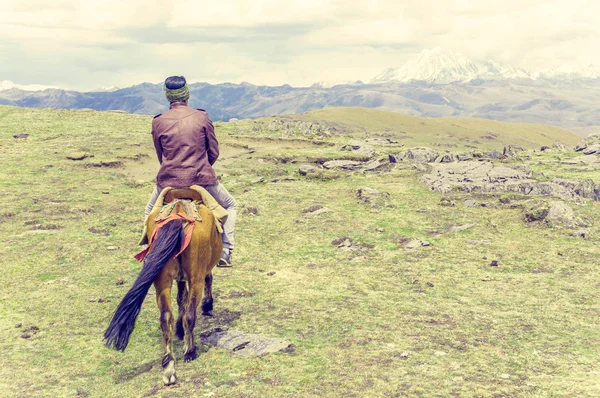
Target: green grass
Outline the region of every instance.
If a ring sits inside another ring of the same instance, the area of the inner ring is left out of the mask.
[[[590,241],[569,237],[570,231],[525,225],[520,209],[499,204],[499,196],[477,195],[476,200],[490,202],[490,207],[465,208],[461,202],[469,197],[458,193],[450,195],[457,207],[439,206],[441,195],[427,190],[419,181],[420,173],[403,165],[382,173],[335,172],[339,178],[325,181],[297,176],[298,163],[314,157],[340,158],[339,146],[356,136],[335,135],[319,139],[334,143],[328,146],[290,140],[270,140],[243,136],[235,129],[250,121],[216,125],[223,153],[215,168],[240,205],[258,207],[259,215],[240,214],[236,235],[235,268],[215,270],[215,317],[198,321],[196,333],[220,327],[288,339],[297,347],[294,354],[273,354],[260,358],[242,358],[216,348],[205,348],[196,362],[183,363],[181,343],[175,343],[179,383],[167,389],[161,382],[158,312],[151,289],[125,354],[105,349],[101,337],[117,305],[135,279],[141,267],[133,258],[156,165],[149,135],[151,118],[113,113],[25,109],[1,107],[0,146],[4,162],[0,187],[6,196],[0,205],[0,261],[2,290],[0,294],[0,396],[47,397],[65,396],[114,397],[160,396],[267,397],[422,397],[600,397],[600,341],[597,324],[600,306],[598,266],[598,203],[587,201],[572,205],[578,216],[591,220]],[[372,207],[357,200],[355,191],[363,186],[390,192],[390,207]],[[534,153],[525,163],[555,177],[562,173],[552,153]],[[340,249],[330,243],[343,235],[375,247],[358,253]],[[410,251],[398,244],[407,237],[428,240],[432,246]],[[318,203],[333,211],[319,216],[306,216],[302,211]],[[300,182],[252,183],[261,176],[267,181],[284,175],[300,178]],[[100,161],[123,160],[123,168],[84,167]],[[66,153],[83,150],[94,156],[78,162],[65,159]],[[473,228],[457,233],[448,233],[449,226],[475,223]],[[600,181],[600,171],[588,170],[582,175]],[[25,131],[30,137],[16,141],[11,135]],[[377,146],[378,156],[386,157],[387,147]],[[569,171],[565,176],[578,179],[579,171]],[[491,260],[499,261],[500,267],[489,267]],[[258,131],[265,138],[276,134]],[[250,155],[244,146],[256,149]],[[512,205],[521,199],[512,195]]]

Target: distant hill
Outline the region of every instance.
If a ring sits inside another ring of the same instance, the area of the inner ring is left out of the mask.
[[[351,107],[349,108],[330,108],[308,112],[303,114],[285,116],[280,119],[322,124],[335,131],[348,134],[368,132],[377,136],[386,136],[404,143],[408,146],[437,144],[438,146],[459,147],[485,147],[501,149],[504,145],[516,145],[524,148],[537,149],[544,145],[550,146],[558,142],[568,146],[573,146],[579,142],[581,137],[576,134],[560,128],[540,124],[518,123],[510,123],[474,118],[459,118],[455,117],[439,118],[424,118],[371,109]]]
[[[374,84],[362,84],[358,83],[325,87],[317,85],[312,87],[270,86],[258,86],[247,83],[237,84],[226,83],[214,85],[206,83],[191,84],[192,106],[206,109],[214,120],[243,119],[274,115],[294,114],[322,108],[356,106],[393,111],[414,116],[431,117],[473,117],[512,122],[542,123],[568,128],[577,128],[581,131],[590,131],[581,127],[600,126],[600,79],[585,79],[566,81],[535,80],[518,78],[505,80],[477,78],[468,82],[456,82],[445,84],[428,83],[423,81],[398,82],[392,81]],[[26,107],[76,109],[89,108],[97,110],[121,110],[131,113],[152,115],[160,113],[168,109],[161,84],[144,83],[136,86],[108,92],[79,92],[55,89],[32,92],[15,88],[0,91],[0,104]]]

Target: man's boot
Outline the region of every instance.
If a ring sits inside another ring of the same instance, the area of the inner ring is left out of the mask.
[[[231,250],[228,248],[224,248],[222,251],[221,258],[216,266],[221,267],[232,267],[231,262]]]

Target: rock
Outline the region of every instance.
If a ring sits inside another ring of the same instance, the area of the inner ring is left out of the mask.
[[[582,150],[582,151],[584,154],[585,155],[600,154],[600,144],[595,144],[591,145]]]
[[[559,226],[574,227],[579,224],[572,209],[567,205],[563,202],[555,201],[550,203],[550,207],[547,215],[544,220],[548,226]]]
[[[492,260],[490,264],[488,265],[494,267],[498,267],[499,265],[498,261],[496,260]]]
[[[362,164],[361,162],[348,160],[331,160],[333,161],[328,161],[323,164],[323,166],[327,169],[334,169],[339,168],[347,170],[353,170],[359,168]]]
[[[244,205],[241,205],[240,208],[240,214],[247,215],[257,216],[259,215],[259,211],[258,208]]]
[[[466,192],[478,192],[491,193],[512,192],[527,195],[548,195],[564,200],[577,200],[579,196],[574,189],[553,182],[533,180],[531,169],[525,168],[509,167],[505,165],[497,165],[488,161],[464,161],[466,162],[444,163],[434,164],[430,172],[422,176],[421,180],[431,189],[443,193],[449,193],[455,190]],[[600,187],[592,189],[592,182],[581,187],[580,191],[600,198]]]
[[[114,251],[119,249],[119,247],[117,246],[108,246],[106,249],[110,251]]]
[[[571,233],[571,236],[578,238],[580,238],[586,240],[590,239],[590,234],[589,230],[581,229],[580,229]]]
[[[404,360],[408,359],[410,356],[410,352],[403,352],[400,354],[400,358]]]
[[[504,157],[504,155],[498,151],[495,150],[490,152],[487,155],[488,158],[493,159],[500,159]]]
[[[449,230],[450,233],[455,233],[463,231],[474,227],[477,224],[466,224],[464,225],[456,226],[452,226]]]
[[[390,199],[390,195],[388,192],[384,192],[369,188],[363,187],[358,189],[357,194],[357,198],[361,201],[369,204],[374,207],[381,206],[387,206]]]
[[[466,161],[473,160],[473,154],[468,152],[466,153],[457,154],[457,161],[461,162]]]
[[[524,217],[527,222],[538,222],[544,220],[548,214],[550,207],[547,202],[538,200],[539,201],[534,201],[528,204],[528,205],[523,211]]]
[[[251,184],[256,184],[261,183],[265,181],[265,178],[263,177],[260,177],[256,178],[252,180],[251,179]]]
[[[416,162],[418,163],[413,164],[413,167],[417,170],[422,172],[426,172],[428,169],[426,165],[422,163]]]
[[[230,351],[236,355],[245,357],[254,356],[263,356],[270,353],[281,352],[293,352],[291,342],[282,339],[265,337],[259,335],[230,330],[224,331],[216,328],[214,331],[200,335],[203,344],[216,347]]]
[[[457,155],[446,153],[447,154],[442,154],[437,157],[434,162],[435,163],[444,163],[455,162],[453,161],[457,160]]]
[[[442,197],[440,200],[440,205],[443,206],[451,207],[455,207],[455,202],[451,200],[448,198]]]
[[[315,167],[316,166],[303,164],[299,166],[298,172],[301,176],[305,176],[308,174],[317,172],[317,168]]]
[[[594,133],[596,134],[591,134],[579,142],[577,146],[575,147],[575,151],[580,152],[591,146],[595,145],[600,144],[600,133]]]
[[[386,164],[379,160],[374,160],[364,165],[362,169],[364,171],[373,171],[382,168]]]
[[[416,148],[412,148],[407,150],[404,155],[405,159],[413,160],[418,162],[422,162],[429,163],[433,161],[438,158],[439,154],[438,152],[429,148],[425,147],[418,147]]]
[[[26,339],[28,339],[32,336],[28,333],[23,333],[21,336],[21,338]]]
[[[16,139],[24,139],[30,136],[28,135],[30,134],[24,133],[21,133],[13,135],[13,138]]]
[[[74,152],[67,155],[66,156],[67,159],[76,161],[81,160],[82,160],[89,157],[90,155],[85,152]]]
[[[323,208],[320,208],[311,212],[304,213],[307,215],[313,216],[320,215],[328,213],[332,213],[333,211],[325,207],[321,207]]]
[[[509,146],[505,146],[503,151],[503,155],[507,157],[513,157],[517,155],[518,153],[526,151],[524,150],[526,149],[517,146],[515,145],[507,145]]]
[[[390,154],[388,154],[388,159],[390,163],[396,163],[398,162],[398,158],[394,155]]]
[[[373,147],[369,145],[362,143],[356,142],[352,142],[348,145],[344,145],[339,149],[342,151],[349,151],[360,156],[364,159],[369,159],[375,156],[375,151]]]
[[[471,199],[469,200],[464,201],[464,206],[467,208],[475,208],[477,205],[477,201]]]
[[[430,242],[424,241],[417,239],[413,239],[403,245],[404,248],[409,250],[413,250],[422,247],[426,247],[431,246]]]

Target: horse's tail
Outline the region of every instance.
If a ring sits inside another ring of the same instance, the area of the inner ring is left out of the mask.
[[[153,247],[150,253],[145,258],[143,267],[134,284],[118,306],[111,322],[104,334],[105,343],[107,347],[113,347],[117,350],[124,351],[127,346],[131,334],[135,326],[135,322],[151,284],[169,260],[176,254],[184,240],[183,220],[171,220],[160,228],[153,242]]]

